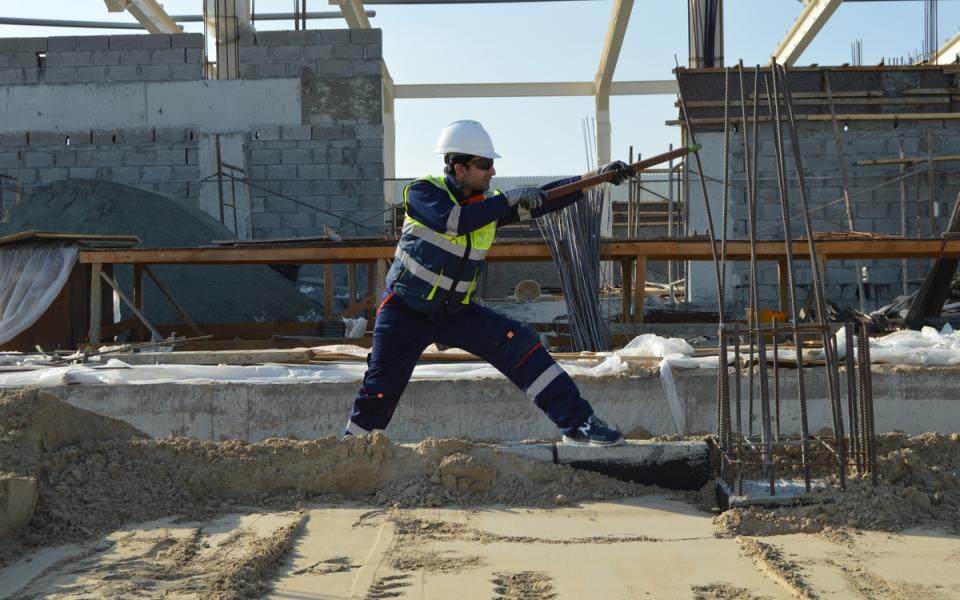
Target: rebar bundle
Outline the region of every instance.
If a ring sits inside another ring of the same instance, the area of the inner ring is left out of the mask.
[[[776,495],[776,471],[802,474],[805,489],[810,492],[812,466],[832,471],[843,491],[848,467],[876,477],[869,342],[864,324],[843,324],[847,344],[847,415],[844,419],[839,372],[839,349],[828,316],[823,267],[818,258],[797,128],[786,68],[775,63],[765,74],[759,67],[746,74],[741,61],[737,70],[738,85],[731,85],[731,68],[724,71],[723,177],[715,180],[722,185],[720,232],[714,232],[703,171],[698,158],[695,164],[700,180],[714,254],[719,311],[718,344],[719,361],[717,422],[722,478],[733,492],[741,496],[743,477],[767,479],[770,495]],[[785,251],[786,298],[780,298],[787,320],[760,320],[757,246],[758,106],[760,83],[766,96],[778,188],[778,198]],[[742,328],[733,318],[725,321],[724,302],[730,180],[729,148],[731,140],[730,114],[734,99],[738,100],[741,123],[739,141],[743,150],[743,170],[747,179],[745,195],[747,233],[751,244],[749,316]],[[830,433],[811,434],[808,421],[806,380],[810,366],[803,350],[808,341],[820,345],[827,390],[827,406],[832,426]],[[781,434],[780,378],[784,362],[779,346],[784,340],[792,343],[800,435],[789,436]],[[801,315],[796,290],[794,253],[801,247],[793,241],[792,216],[797,207],[810,266],[812,314]],[[727,378],[727,343],[733,343],[734,383],[732,400]],[[686,125],[685,133],[693,140],[692,122],[687,114],[681,88],[679,102]],[[772,345],[773,399],[771,404],[767,345]],[[798,187],[788,187],[788,155],[791,160]],[[747,77],[752,74],[752,108],[747,110]],[[747,403],[742,402],[741,374],[746,368]],[[755,408],[755,380],[758,404]],[[755,377],[754,360],[759,365]]]
[[[558,271],[567,306],[573,351],[602,351],[607,349],[607,333],[599,301],[600,279],[600,241],[602,216],[606,193],[605,186],[598,186],[585,192],[585,198],[561,210],[546,215],[538,220],[541,232],[550,250],[553,261]]]

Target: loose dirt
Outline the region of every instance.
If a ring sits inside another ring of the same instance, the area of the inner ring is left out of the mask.
[[[612,597],[681,597],[744,600],[764,598],[960,598],[960,575],[951,566],[960,554],[960,510],[960,436],[887,434],[878,439],[879,487],[853,477],[846,491],[819,505],[774,509],[733,509],[711,520],[712,486],[682,496],[501,452],[495,446],[454,439],[428,439],[415,446],[396,445],[383,435],[338,439],[201,442],[185,438],[151,439],[125,423],[66,405],[44,391],[26,390],[0,397],[0,528],[4,527],[4,490],[28,481],[32,486],[32,514],[10,534],[0,536],[0,590],[12,589],[15,598],[63,597],[257,598],[269,593],[308,595],[317,589],[356,598],[443,597],[525,599],[566,598],[595,593]]]

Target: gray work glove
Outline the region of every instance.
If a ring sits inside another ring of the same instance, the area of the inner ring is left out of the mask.
[[[518,213],[521,220],[526,220],[531,218],[530,212],[543,206],[546,201],[546,193],[538,187],[528,186],[526,187],[520,187],[509,191],[505,194],[511,207],[518,206]]]
[[[603,174],[611,172],[615,173],[611,183],[614,185],[620,185],[634,174],[630,166],[622,161],[617,160],[606,164],[600,167],[597,171],[598,174]]]

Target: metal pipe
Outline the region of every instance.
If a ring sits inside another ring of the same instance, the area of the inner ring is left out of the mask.
[[[94,21],[26,18],[12,17],[0,17],[0,25],[17,25],[28,26],[81,28],[145,30],[144,26],[139,23],[131,23],[107,21]],[[340,11],[306,12],[305,19],[336,19],[344,17]],[[261,13],[256,15],[256,20],[290,20],[295,16],[291,13]],[[203,15],[171,15],[170,17],[173,21],[181,23],[196,22],[203,22]],[[365,10],[366,17],[375,17],[377,12]]]

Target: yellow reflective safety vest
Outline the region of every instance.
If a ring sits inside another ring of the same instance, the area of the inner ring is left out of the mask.
[[[461,235],[455,234],[461,206],[442,177],[427,176],[416,180],[404,188],[404,207],[408,210],[408,197],[410,186],[419,181],[430,183],[445,192],[454,206],[447,221],[448,233],[437,232],[409,215],[409,209],[403,224],[401,237],[396,250],[394,262],[387,276],[387,285],[409,305],[418,311],[432,313],[446,308],[447,312],[455,312],[469,303],[487,253],[494,241],[497,225],[495,220],[469,233]],[[487,191],[485,197],[496,195],[498,191]]]

